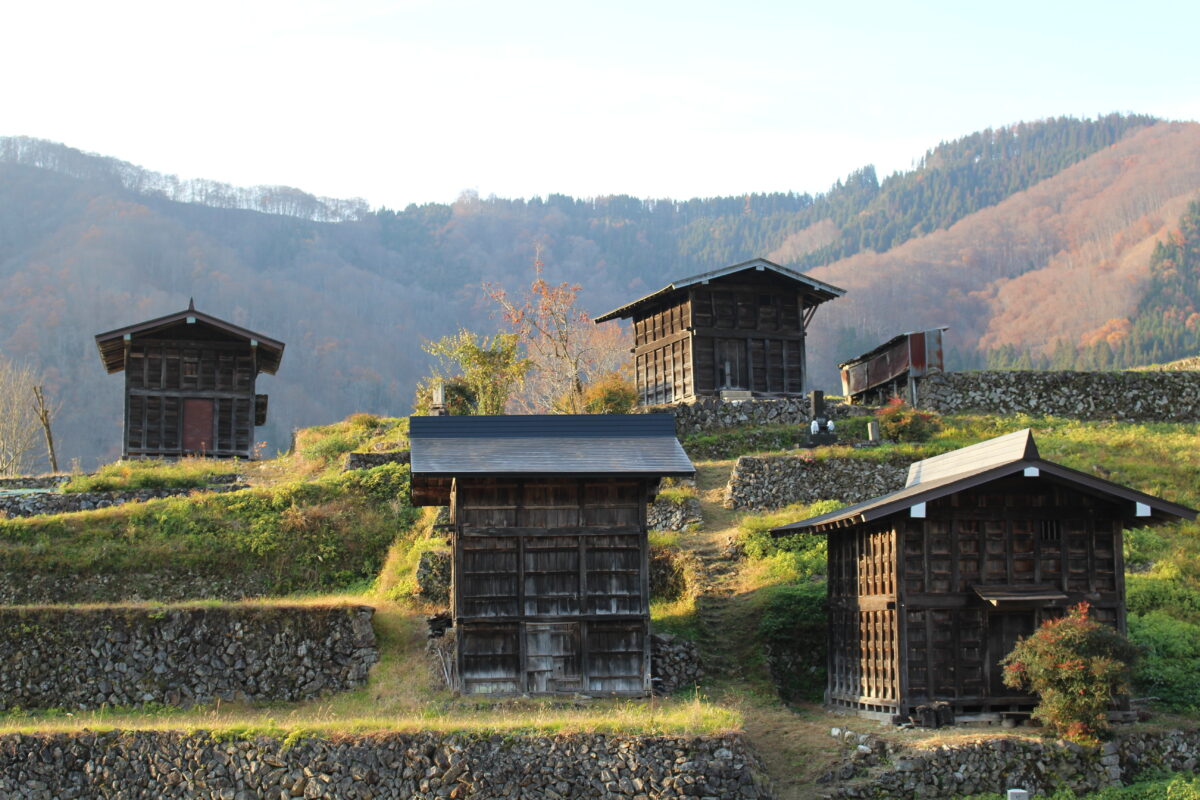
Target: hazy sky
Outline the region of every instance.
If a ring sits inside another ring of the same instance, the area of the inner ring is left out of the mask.
[[[125,2],[23,0],[5,4],[0,20],[0,134],[52,139],[160,171],[245,185],[286,184],[331,197],[363,197],[376,206],[451,200],[465,189],[501,196],[626,194],[678,198],[772,191],[820,191],[851,170],[872,162],[882,174],[908,167],[930,146],[983,128],[1050,116],[1135,111],[1177,119],[1200,119],[1200,2],[1055,2],[924,2],[851,0],[814,2],[553,2],[424,0]]]

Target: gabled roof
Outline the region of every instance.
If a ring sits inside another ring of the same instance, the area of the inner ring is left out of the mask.
[[[912,464],[906,486],[895,492],[833,512],[772,529],[774,534],[783,535],[805,531],[822,531],[866,523],[908,510],[914,506],[1002,478],[1018,474],[1036,475],[1067,484],[1086,492],[1129,504],[1129,516],[1134,517],[1137,505],[1142,505],[1150,516],[1140,516],[1145,523],[1169,521],[1176,518],[1195,519],[1197,514],[1195,510],[1041,459],[1031,431],[1026,429]]]
[[[412,478],[475,475],[577,476],[622,475],[646,477],[691,477],[695,470],[675,435],[675,415],[667,413],[622,415],[542,415],[409,417]]]
[[[817,298],[818,304],[845,295],[845,290],[820,281],[803,274],[764,259],[759,258],[675,281],[662,288],[643,297],[599,316],[594,319],[595,323],[631,316],[634,309],[690,285],[707,283],[713,280],[744,271],[769,271],[795,282]]]
[[[258,368],[260,372],[275,374],[279,367],[285,345],[278,341],[196,310],[193,303],[189,302],[189,307],[185,310],[147,321],[95,335],[101,358],[108,373],[120,372],[125,366],[125,337],[151,337],[155,334],[181,324],[193,324],[202,325],[232,337],[257,344],[258,353]]]

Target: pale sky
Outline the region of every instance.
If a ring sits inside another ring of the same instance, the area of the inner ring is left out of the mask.
[[[0,10],[0,133],[49,139],[185,178],[207,178],[239,185],[288,184],[322,196],[365,198],[372,206],[451,201],[464,190],[503,197],[625,195],[680,198],[789,190],[819,192],[855,168],[874,163],[881,176],[908,167],[932,145],[988,127],[1059,115],[1092,116],[1113,111],[1149,113],[1172,119],[1200,120],[1200,2],[1054,2],[923,2],[850,0],[817,2],[568,2],[417,0],[126,2],[10,1]]]

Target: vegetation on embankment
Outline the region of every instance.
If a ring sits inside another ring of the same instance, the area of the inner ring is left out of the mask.
[[[342,454],[383,441],[405,442],[406,422],[358,414],[345,421],[299,433],[296,453],[252,465],[189,459],[176,464],[121,462],[96,476],[128,488],[153,482],[199,479],[233,469],[251,471],[257,485],[244,491],[164,499],[75,513],[0,520],[0,563],[11,573],[87,576],[161,570],[187,570],[226,577],[243,572],[266,574],[271,592],[342,588],[374,580],[394,539],[414,523],[417,514],[408,504],[409,467],[395,464],[342,473],[339,466]]]

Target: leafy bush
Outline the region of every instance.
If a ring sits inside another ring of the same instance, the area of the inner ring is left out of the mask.
[[[1178,580],[1159,576],[1137,575],[1128,575],[1126,581],[1127,610],[1132,614],[1146,614],[1160,610],[1173,617],[1193,622],[1200,622],[1200,591]]]
[[[898,398],[893,398],[888,404],[876,412],[876,416],[879,421],[883,438],[898,442],[923,442],[944,428],[940,415],[934,412],[920,411],[908,405]]]
[[[1143,615],[1131,613],[1128,620],[1130,639],[1142,652],[1134,674],[1134,683],[1141,695],[1157,697],[1159,704],[1171,710],[1184,711],[1200,710],[1200,685],[1195,678],[1200,672],[1200,624],[1176,619],[1161,611],[1153,611]]]
[[[585,387],[582,398],[584,411],[590,414],[626,414],[631,412],[638,400],[637,390],[633,382],[614,371],[601,376]]]
[[[475,393],[462,377],[453,377],[443,380],[445,405],[450,415],[471,415],[477,406],[477,398]],[[417,416],[427,416],[431,414],[432,408],[433,388],[439,379],[431,378],[418,383],[413,406],[413,414]]]
[[[1015,648],[1001,662],[1004,666],[1003,683],[1013,689],[1030,689],[1040,697],[1032,715],[1066,738],[1079,742],[1092,743],[1108,730],[1107,712],[1113,697],[1128,692],[1132,664],[1137,658],[1137,649],[1117,631],[1088,617],[1089,605],[1085,602],[1072,608],[1065,617],[1047,621],[1030,636],[1019,641]]]
[[[802,584],[772,588],[759,623],[758,634],[765,650],[768,666],[782,698],[786,700],[820,700],[826,684],[827,623],[826,604],[826,590],[824,582],[811,582]]]

